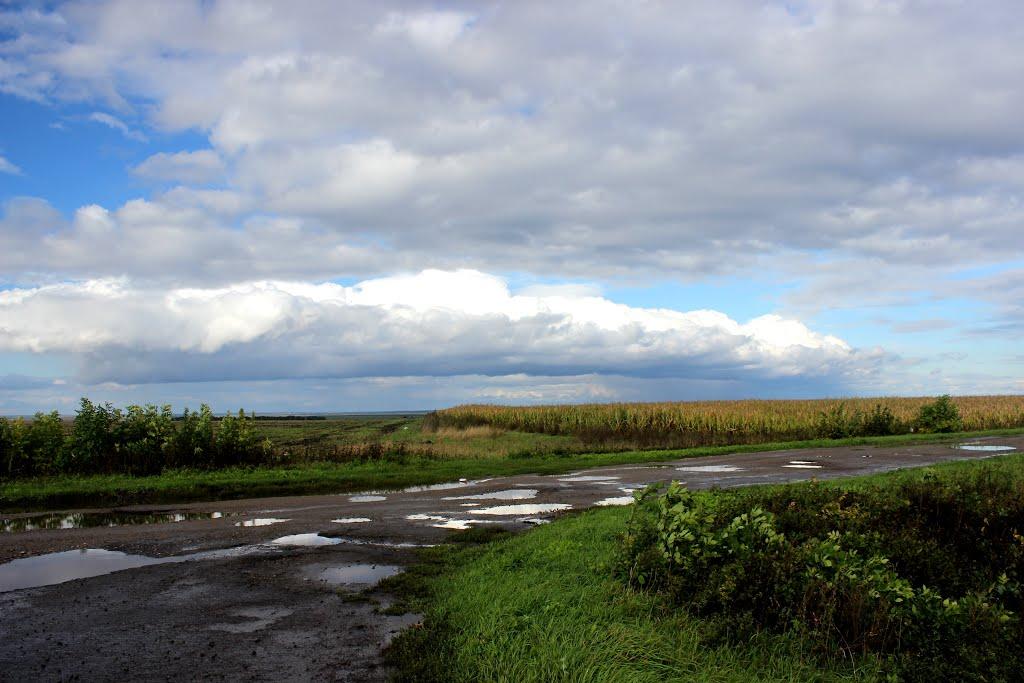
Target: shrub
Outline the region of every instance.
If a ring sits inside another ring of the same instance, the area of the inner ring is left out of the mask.
[[[67,447],[55,459],[56,468],[64,472],[87,473],[102,471],[114,471],[113,460],[117,443],[117,428],[122,414],[109,403],[98,405],[83,397],[75,418]]]
[[[845,438],[855,435],[859,430],[860,414],[855,412],[847,412],[845,403],[839,403],[830,409],[820,413],[817,426],[817,435],[822,438],[837,439]]]
[[[12,420],[0,416],[0,476],[9,477],[26,476],[26,471],[25,430],[24,421],[20,419]]]
[[[875,404],[872,409],[864,418],[861,425],[860,433],[867,436],[882,436],[896,434],[898,430],[897,420],[891,409],[887,406],[879,404]]]
[[[219,467],[246,464],[258,464],[270,453],[271,445],[269,441],[260,439],[257,434],[255,420],[246,416],[244,410],[239,410],[237,416],[227,414],[220,421],[218,428],[215,432],[214,460],[212,464]]]
[[[760,630],[796,632],[824,658],[879,657],[903,680],[1021,680],[1017,664],[1024,659],[1024,626],[1020,617],[1024,602],[1020,583],[1024,577],[1024,462],[1009,471],[991,464],[944,476],[926,472],[891,485],[844,491],[815,483],[738,491],[691,492],[676,483],[660,494],[652,487],[639,494],[622,542],[616,573],[634,588],[662,592],[671,603],[705,618],[710,639],[747,639]]]
[[[208,405],[202,404],[199,411],[193,412],[186,408],[171,439],[171,447],[167,461],[169,467],[211,467],[215,461],[215,446],[212,411]]]
[[[115,445],[118,461],[116,467],[118,471],[139,475],[159,473],[166,463],[168,454],[173,445],[174,425],[170,405],[165,405],[159,409],[154,405],[149,404],[145,406],[132,405],[127,408],[116,424]]]
[[[30,470],[29,474],[42,474],[48,472],[53,466],[54,454],[60,454],[65,450],[67,436],[64,422],[56,410],[48,414],[36,413],[32,421],[25,426],[24,446]]]
[[[921,407],[917,420],[917,424],[922,431],[933,432],[955,432],[963,430],[963,423],[959,410],[949,395],[943,395],[934,402]]]

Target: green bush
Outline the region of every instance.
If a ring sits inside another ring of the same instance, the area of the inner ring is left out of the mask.
[[[816,484],[734,491],[692,492],[675,483],[663,492],[650,488],[639,495],[623,540],[616,573],[635,588],[663,593],[670,602],[707,619],[710,639],[748,639],[760,630],[793,632],[813,644],[818,655],[827,658],[882,657],[895,675],[906,680],[1022,680],[1016,664],[1024,660],[1021,583],[1024,574],[1024,466],[1012,470],[978,467],[969,474],[938,476],[927,473],[892,486],[848,491]]]
[[[264,461],[271,451],[270,441],[260,439],[256,431],[255,420],[246,416],[244,410],[239,410],[236,417],[229,414],[222,418],[215,434],[214,460],[213,464],[218,467],[223,467],[246,464],[257,464]]]
[[[28,472],[26,466],[27,462],[24,442],[25,436],[25,425],[23,420],[9,420],[0,416],[0,474],[7,477],[25,476]]]
[[[884,436],[898,433],[899,427],[895,416],[890,408],[877,403],[868,414],[863,419],[861,425],[860,434],[867,436]]]
[[[269,461],[272,450],[270,442],[257,437],[255,418],[240,411],[235,415],[226,415],[216,426],[212,411],[205,403],[196,413],[186,409],[180,420],[175,420],[170,406],[130,405],[122,411],[108,403],[96,404],[83,397],[69,431],[56,411],[48,414],[37,413],[31,421],[0,419],[0,477],[11,478],[56,473],[79,474],[114,473],[149,476],[173,467],[206,468],[264,464]]]
[[[183,467],[200,468],[212,466],[214,462],[215,444],[212,411],[208,405],[202,404],[199,411],[193,412],[186,408],[171,439],[172,446],[168,455],[168,467]]]
[[[117,455],[119,462],[115,463],[116,470],[136,475],[158,474],[168,462],[168,454],[172,447],[175,428],[170,405],[165,405],[159,409],[153,405],[139,406],[133,405],[128,407],[123,415],[119,414],[115,437]]]
[[[921,407],[916,424],[922,431],[944,433],[962,431],[963,427],[962,419],[957,407],[949,395],[943,395],[934,402]]]
[[[108,472],[117,471],[113,465],[117,448],[117,429],[121,419],[121,412],[109,403],[98,405],[83,397],[75,418],[67,446],[62,452],[55,454],[54,461],[58,470],[69,473],[90,473],[104,471]]]

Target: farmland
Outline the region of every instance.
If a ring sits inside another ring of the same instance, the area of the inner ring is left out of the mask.
[[[960,418],[942,426],[922,419],[922,409],[936,401],[931,397],[898,398],[894,397],[803,400],[764,400],[566,405],[515,407],[488,405],[466,405],[439,411],[427,418],[427,427],[436,429],[487,426],[498,429],[574,437],[593,445],[676,448],[721,445],[750,444],[823,438],[838,438],[912,433],[916,431],[975,431],[1024,427],[1024,396],[965,396],[950,399]]]
[[[123,411],[85,401],[73,420],[50,412],[28,420],[0,418],[0,509],[163,502],[341,491],[437,483],[463,477],[484,477],[532,472],[553,473],[587,467],[749,451],[863,444],[881,445],[956,438],[955,434],[1005,433],[1024,428],[1024,397],[982,397],[792,401],[757,401],[528,407],[462,406],[426,414],[331,417],[324,419],[255,417],[242,413],[217,417],[208,409],[173,416],[170,407],[134,406]]]

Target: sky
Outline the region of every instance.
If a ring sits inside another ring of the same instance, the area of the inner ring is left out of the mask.
[[[1024,393],[1024,26],[1019,2],[939,0],[611,2],[282,2],[243,0],[97,0],[86,2],[0,2],[0,415],[73,409],[81,395],[121,405],[146,402],[296,412],[430,409],[455,404]]]

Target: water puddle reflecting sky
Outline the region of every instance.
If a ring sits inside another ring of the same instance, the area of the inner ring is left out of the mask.
[[[486,508],[474,509],[467,511],[471,514],[490,515],[522,515],[537,514],[567,510],[573,507],[568,504],[519,504],[498,506]]]
[[[322,536],[317,533],[303,533],[285,536],[275,539],[270,543],[280,546],[313,547],[332,545],[336,545],[342,543],[342,539]]]
[[[595,502],[595,506],[624,506],[633,504],[635,502],[633,496],[624,496],[622,497],[612,497],[603,499]]]
[[[247,520],[235,523],[235,526],[242,527],[261,527],[290,521],[290,519],[268,518],[256,518],[258,519]]]
[[[675,468],[677,471],[699,473],[720,473],[739,472],[744,470],[736,465],[701,465],[699,466],[684,466]]]
[[[383,579],[398,574],[404,569],[400,566],[380,564],[352,564],[325,568],[316,575],[318,580],[333,586],[374,586]]]
[[[0,565],[0,592],[51,585],[72,580],[98,576],[122,570],[164,563],[185,561],[186,556],[156,558],[127,554],[122,552],[99,549],[80,549],[18,559]]]
[[[0,519],[0,532],[17,532],[56,529],[71,529],[182,522],[186,521],[216,519],[224,517],[222,512],[185,512],[179,511],[161,512],[104,511],[106,512],[91,512],[71,513],[63,512],[4,518]]]
[[[966,444],[965,444],[956,445],[955,448],[961,450],[987,452],[1006,452],[1016,450],[1016,448],[1011,446],[999,445]]]
[[[537,496],[539,490],[533,489],[511,489],[499,491],[479,494],[460,496],[446,497],[442,500],[524,500],[533,498]]]

